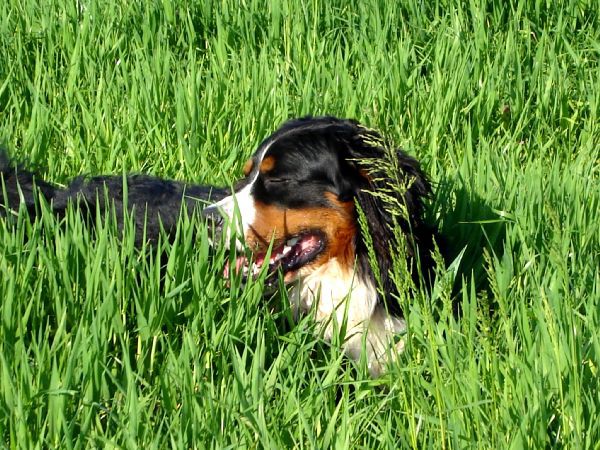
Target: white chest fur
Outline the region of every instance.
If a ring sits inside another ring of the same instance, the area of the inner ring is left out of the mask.
[[[406,325],[403,319],[390,315],[383,304],[378,302],[376,289],[370,282],[358,280],[353,271],[344,270],[335,258],[316,270],[299,277],[300,281],[290,290],[290,299],[295,317],[313,312],[316,321],[321,325],[321,331],[325,340],[331,340],[333,334],[342,329],[347,330],[342,338],[345,354],[358,361],[364,351],[371,376],[377,377],[384,371],[386,362],[402,351],[405,343],[401,340],[394,346],[394,336],[405,331]]]

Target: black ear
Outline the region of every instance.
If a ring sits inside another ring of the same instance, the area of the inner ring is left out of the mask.
[[[380,200],[375,202],[366,202],[365,206],[381,207],[383,215],[388,216],[391,209],[395,211],[398,207],[403,208],[406,216],[401,218],[409,225],[417,226],[422,219],[423,211],[423,200],[431,196],[431,186],[418,161],[401,150],[388,146],[377,132],[364,128],[357,124],[353,138],[349,141],[347,161],[354,169],[354,185],[360,187],[358,194],[359,200],[374,197]]]
[[[396,290],[389,273],[393,261],[392,252],[397,251],[400,244],[405,246],[405,253],[410,260],[408,265],[412,270],[413,277],[416,282],[420,274],[427,274],[432,264],[431,253],[433,246],[433,230],[423,222],[424,200],[432,194],[430,184],[418,161],[401,150],[387,146],[379,134],[355,124],[353,136],[348,141],[346,158],[349,166],[354,170],[355,199],[366,220],[374,252],[377,256],[379,275],[388,308],[393,313],[402,314],[393,294]],[[373,269],[369,264],[365,236],[360,235],[356,245],[359,268],[365,275],[373,276]],[[404,242],[397,242],[398,228],[401,230]]]
[[[334,172],[334,192],[340,201],[344,202],[351,201],[359,194],[360,190],[367,186],[366,179],[360,175],[361,170],[357,165],[355,161],[351,161],[347,159],[343,158],[339,162],[340,169]]]

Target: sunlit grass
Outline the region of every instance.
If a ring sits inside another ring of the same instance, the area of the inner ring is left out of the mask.
[[[32,225],[21,215],[0,220],[0,437],[7,447],[197,447],[372,447],[594,448],[600,440],[598,374],[600,362],[600,119],[600,25],[595,2],[368,2],[230,2],[79,2],[6,0],[0,6],[0,140],[13,156],[60,184],[81,173],[147,172],[166,177],[227,186],[240,176],[242,164],[262,139],[288,118],[311,113],[355,117],[420,158],[437,192],[427,212],[445,234],[449,263],[460,256],[460,267],[440,276],[432,295],[403,296],[409,328],[409,344],[399,363],[382,380],[371,380],[364,368],[345,359],[337,347],[318,341],[309,318],[292,327],[284,295],[264,299],[261,281],[245,286],[220,276],[228,254],[222,246],[208,247],[208,231],[200,221],[182,222],[175,242],[135,250],[131,232],[100,222],[91,234],[74,211],[60,224],[47,211]],[[460,305],[461,315],[452,314],[452,298]]]

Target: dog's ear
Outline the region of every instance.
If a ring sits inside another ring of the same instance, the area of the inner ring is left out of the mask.
[[[383,204],[387,203],[385,210],[402,208],[406,214],[405,219],[410,222],[421,220],[423,212],[423,200],[431,195],[431,186],[418,161],[401,150],[387,146],[381,136],[375,131],[356,125],[356,133],[350,141],[348,147],[348,163],[354,167],[355,186],[359,188],[358,197],[359,202],[364,193],[370,193],[381,199]]]
[[[346,159],[342,159],[340,162],[340,169],[332,173],[334,180],[334,193],[338,196],[339,201],[344,202],[353,201],[360,191],[362,189],[368,185],[364,177],[360,175],[361,169],[357,167],[354,161],[350,161]]]
[[[365,219],[370,242],[377,257],[379,275],[382,291],[389,294],[395,290],[389,274],[393,259],[392,251],[399,248],[398,231],[402,232],[406,254],[410,259],[418,255],[421,264],[429,265],[430,253],[433,246],[432,230],[423,223],[424,199],[430,196],[431,190],[429,182],[422,170],[418,161],[400,150],[387,146],[379,134],[374,131],[363,128],[357,125],[353,137],[348,141],[346,161],[353,172],[354,198]],[[359,257],[359,264],[366,273],[373,270],[365,259],[367,253],[365,236],[361,234],[357,243],[357,253]],[[399,304],[389,297],[386,301],[388,308],[398,314]],[[418,272],[425,273],[422,267],[418,269],[415,264],[411,263],[414,278],[418,277]]]

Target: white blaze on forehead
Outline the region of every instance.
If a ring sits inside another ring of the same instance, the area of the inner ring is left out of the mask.
[[[254,221],[256,214],[254,200],[251,194],[252,182],[238,192],[221,200],[213,206],[219,209],[220,213],[226,217],[228,222],[227,231],[227,240],[229,240],[232,226],[237,232],[237,226],[241,224],[241,230],[238,230],[245,236],[246,232]],[[236,213],[236,209],[239,213],[239,219]]]
[[[231,234],[231,226],[235,227],[241,223],[241,233],[244,237],[254,221],[256,216],[255,202],[252,193],[252,189],[259,175],[259,169],[261,164],[268,149],[274,141],[271,141],[264,145],[258,155],[257,160],[250,175],[250,180],[242,189],[212,205],[208,208],[217,208],[228,220],[229,224],[227,231],[227,235],[228,241]],[[239,222],[236,216],[236,206],[239,213]]]

